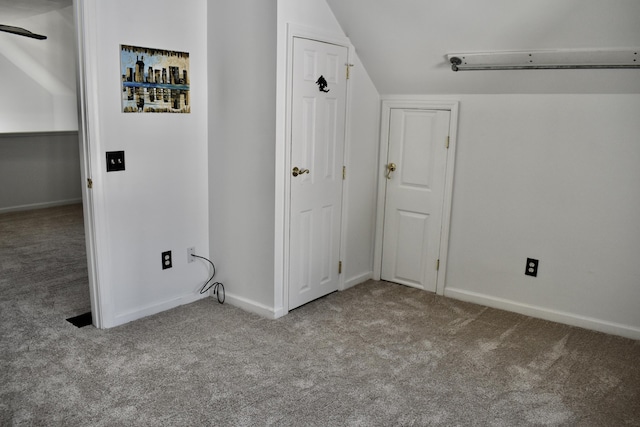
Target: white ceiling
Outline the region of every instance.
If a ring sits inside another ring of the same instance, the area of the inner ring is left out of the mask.
[[[17,23],[22,20],[31,17],[67,7],[72,4],[72,0],[0,0],[0,24],[11,25]]]
[[[452,72],[445,57],[447,53],[505,50],[640,47],[640,0],[356,0],[326,0],[356,49],[371,78],[381,94],[454,94],[477,93],[640,93],[640,70],[570,70],[480,71]]]

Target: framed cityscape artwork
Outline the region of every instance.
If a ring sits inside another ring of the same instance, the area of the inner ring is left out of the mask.
[[[189,53],[172,51],[168,50],[121,45],[120,53],[122,88],[122,112],[127,113],[190,113],[189,57]]]

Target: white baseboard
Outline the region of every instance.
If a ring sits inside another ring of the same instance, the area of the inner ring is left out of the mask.
[[[274,311],[273,318],[274,320],[284,316],[287,314],[288,314],[288,310],[283,309],[285,308],[281,308],[279,309],[275,309]]]
[[[15,206],[0,208],[0,214],[12,212],[40,209],[73,204],[77,204],[82,203],[82,197],[77,199],[72,199],[47,202],[30,204]]]
[[[275,309],[246,298],[237,296],[230,293],[226,293],[225,298],[225,302],[249,312],[257,314],[264,318],[273,319],[277,319],[287,314],[289,312],[283,308]],[[372,276],[372,272],[366,272],[349,279],[345,281],[344,287],[340,290],[345,290],[351,287],[369,280]]]
[[[225,302],[249,312],[257,314],[264,318],[273,319],[277,319],[287,314],[289,312],[283,308],[275,309],[246,298],[240,297],[226,292]],[[341,290],[345,290],[351,287],[369,280],[372,276],[372,272],[367,272],[353,277],[345,281],[344,286]]]
[[[369,271],[355,276],[351,278],[345,280],[343,287],[341,290],[345,290],[356,285],[360,284],[365,282],[373,277],[373,271]]]
[[[278,313],[272,308],[259,303],[252,300],[234,295],[230,293],[225,293],[225,302],[249,312],[255,313],[262,317],[270,319],[275,319],[282,316],[283,314],[278,315]]]
[[[494,308],[510,311],[533,317],[583,328],[620,336],[637,340],[640,340],[640,328],[616,323],[574,314],[521,303],[455,288],[446,287],[444,291],[444,296],[459,300],[487,306]]]
[[[155,314],[183,305],[189,304],[198,300],[209,297],[208,293],[202,295],[197,293],[183,296],[159,303],[147,306],[143,308],[115,315],[112,324],[104,325],[104,328],[109,328],[117,326]]]

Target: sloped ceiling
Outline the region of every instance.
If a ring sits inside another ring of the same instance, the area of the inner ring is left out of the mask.
[[[11,24],[23,19],[61,9],[72,5],[72,0],[0,0],[0,23],[7,24]]]
[[[453,72],[445,57],[446,53],[512,50],[530,50],[585,48],[640,48],[640,1],[636,0],[337,0],[326,0],[357,52],[378,90],[382,94],[595,93],[640,93],[640,69],[626,70],[557,70],[481,71]]]

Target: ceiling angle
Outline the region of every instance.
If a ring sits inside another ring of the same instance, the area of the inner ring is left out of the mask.
[[[42,35],[33,33],[23,28],[19,27],[12,26],[0,24],[0,31],[14,34],[41,40],[47,39],[47,36]]]
[[[640,48],[627,48],[625,49],[577,49],[555,50],[507,51],[476,53],[454,53],[446,55],[453,71],[498,70],[556,69],[640,69]]]

